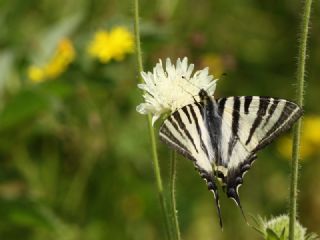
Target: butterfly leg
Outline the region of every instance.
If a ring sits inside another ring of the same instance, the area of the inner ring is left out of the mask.
[[[214,195],[214,196],[216,203],[217,211],[219,218],[220,227],[223,228],[221,212],[219,199],[219,195],[217,186],[214,180],[213,175],[204,170],[197,168],[199,172],[201,177],[206,181],[208,188]]]

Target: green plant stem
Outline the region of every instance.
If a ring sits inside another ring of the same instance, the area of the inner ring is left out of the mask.
[[[171,211],[171,216],[173,228],[173,232],[175,239],[180,240],[181,238],[179,224],[177,213],[176,202],[175,190],[176,186],[176,152],[174,151],[172,151],[171,156],[171,162],[170,181],[170,191]]]
[[[298,184],[298,175],[299,161],[300,143],[301,123],[302,125],[301,118],[297,123],[294,129],[293,134],[293,139],[292,162],[291,176],[290,197],[290,210],[289,233],[289,240],[294,240],[295,224],[297,213],[297,206]],[[298,57],[297,78],[297,102],[301,107],[303,106],[304,96],[303,98],[304,90],[305,67],[306,57],[307,41],[309,25],[310,14],[311,10],[312,0],[304,0],[304,7],[302,19],[301,31],[299,49]]]
[[[157,151],[157,147],[156,142],[154,130],[152,124],[152,118],[149,113],[148,118],[148,125],[152,150],[152,155],[154,171],[159,198],[162,211],[164,217],[166,234],[168,239],[171,239],[171,232],[169,226],[169,216],[165,200],[161,175],[158,157]],[[139,0],[134,0],[134,27],[135,43],[136,51],[137,65],[139,77],[139,81],[142,82],[140,75],[141,72],[143,71],[142,58],[140,39],[139,18]]]
[[[157,188],[161,207],[164,218],[165,224],[165,229],[167,236],[168,239],[172,239],[172,234],[170,230],[169,221],[169,215],[168,210],[166,204],[163,188],[162,180],[161,175],[159,163],[157,152],[157,148],[156,143],[154,131],[152,124],[152,120],[150,115],[148,115],[148,122],[150,137],[152,149],[152,156],[153,162],[154,172],[156,179]]]
[[[139,0],[134,0],[134,32],[135,40],[136,56],[138,72],[138,77],[140,82],[142,82],[142,80],[140,76],[140,74],[143,70],[142,57],[141,46],[140,37],[140,33],[139,14]]]

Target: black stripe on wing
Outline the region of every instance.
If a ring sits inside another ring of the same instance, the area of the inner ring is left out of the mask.
[[[248,138],[245,143],[246,145],[250,143],[252,137],[256,130],[260,125],[263,119],[263,118],[267,112],[267,108],[268,108],[270,102],[268,99],[267,102],[264,98],[260,97],[259,106],[256,118],[255,119],[252,126],[251,127],[250,132]]]
[[[222,119],[223,116],[223,112],[224,112],[225,105],[227,98],[222,98],[218,99],[218,113]]]
[[[252,96],[245,96],[244,108],[245,114],[249,114],[249,108],[252,101]]]
[[[279,99],[273,98],[273,100],[270,108],[269,108],[266,120],[263,126],[264,127],[269,123],[270,119],[273,115],[273,114],[277,107],[279,102]]]
[[[233,149],[238,140],[239,140],[238,135],[239,124],[240,116],[240,101],[239,97],[234,97],[232,116],[232,135],[229,141],[228,146],[228,156],[230,157],[232,154]]]
[[[188,108],[186,107],[184,107],[181,109],[187,117],[190,124],[192,123],[191,117],[188,111]]]
[[[196,129],[199,136],[201,149],[205,152],[206,156],[209,158],[209,152],[205,144],[204,143],[203,138],[203,134],[200,127],[199,123],[199,119],[200,117],[203,122],[202,108],[200,104],[196,104],[196,105],[198,108],[200,115],[199,114],[198,116],[193,108],[194,105],[188,105],[182,108],[183,109],[181,110],[186,109],[187,112],[188,110],[191,112],[192,120],[190,123],[194,122],[196,126]]]
[[[196,162],[196,160],[186,146],[179,140],[175,137],[169,129],[167,125],[164,123],[161,127],[159,131],[159,136],[162,141],[172,148],[177,151],[185,157],[195,162]]]
[[[172,115],[168,117],[168,119],[173,125],[174,123],[173,119],[175,119],[178,124],[178,126],[175,125],[175,127],[177,131],[181,131],[182,130],[192,144],[192,145],[198,154],[199,150],[197,148],[193,138],[190,133],[188,129],[187,130],[185,123],[182,121],[179,110],[178,112],[177,110],[176,112],[172,114]]]

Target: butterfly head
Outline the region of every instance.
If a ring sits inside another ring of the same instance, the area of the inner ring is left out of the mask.
[[[199,92],[199,96],[201,101],[205,103],[209,101],[210,99],[210,98],[207,92],[203,89],[202,88]]]

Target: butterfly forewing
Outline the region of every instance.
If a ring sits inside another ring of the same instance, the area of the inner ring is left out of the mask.
[[[197,103],[186,106],[176,111],[166,119],[160,128],[159,133],[160,139],[166,143],[172,148],[176,150],[187,158],[192,160],[196,168],[199,172],[201,176],[206,182],[210,191],[212,191],[216,200],[217,209],[220,221],[220,225],[222,226],[221,212],[220,211],[219,196],[213,174],[212,163],[216,161],[214,158],[216,149],[213,148],[203,113],[204,110],[202,104]]]
[[[197,167],[210,173],[212,172],[212,168],[211,163],[213,155],[213,150],[211,145],[209,136],[202,117],[201,109],[194,104],[190,104],[178,110],[171,115],[165,120],[160,129],[159,134],[160,138],[173,148],[178,151],[189,159],[194,161],[194,163]]]

